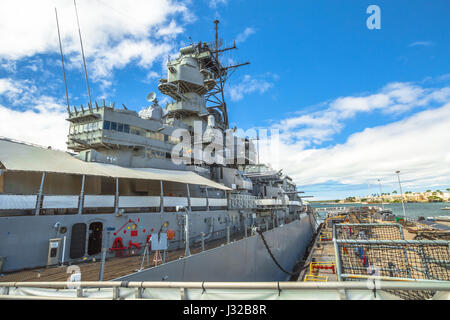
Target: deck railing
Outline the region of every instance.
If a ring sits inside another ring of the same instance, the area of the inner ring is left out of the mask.
[[[212,299],[260,299],[272,294],[274,299],[316,299],[325,298],[350,299],[354,297],[360,299],[376,299],[378,294],[378,299],[390,299],[394,297],[385,292],[392,290],[402,290],[406,291],[425,290],[436,292],[437,299],[448,299],[450,288],[450,281],[393,281],[379,280],[375,287],[371,286],[372,282],[361,281],[355,282],[168,282],[164,281],[158,282],[125,282],[116,281],[94,282],[8,282],[0,283],[0,299],[134,299],[197,299],[201,298]]]
[[[38,200],[38,195],[10,195],[2,194],[0,197],[0,210],[35,210]],[[41,207],[43,209],[75,209],[79,207],[80,200],[80,196],[68,195],[69,196],[51,195],[44,195]],[[119,208],[141,208],[152,207],[156,208],[161,206],[161,196],[120,196],[118,199]],[[115,196],[111,195],[85,195],[83,198],[83,208],[111,208],[115,206]],[[208,200],[205,198],[191,198],[191,206],[196,207],[206,207],[208,202],[210,207],[227,207],[227,199],[223,198],[209,198]],[[188,206],[188,197],[164,197],[163,200],[164,207]]]

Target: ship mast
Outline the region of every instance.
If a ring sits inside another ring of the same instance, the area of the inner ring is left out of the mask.
[[[214,109],[218,109],[221,113],[223,117],[224,121],[225,129],[229,129],[229,122],[226,103],[224,94],[224,90],[225,84],[227,80],[234,72],[237,68],[251,63],[247,62],[243,63],[226,67],[222,67],[219,58],[219,53],[221,53],[230,50],[237,49],[235,42],[232,47],[226,48],[221,49],[221,41],[218,36],[218,28],[219,20],[214,20],[215,28],[215,38],[214,51],[211,52],[214,57],[214,61],[216,72],[216,76],[218,81],[212,91],[208,92],[205,96],[206,101],[210,103],[208,110]],[[230,69],[230,73],[228,72]]]

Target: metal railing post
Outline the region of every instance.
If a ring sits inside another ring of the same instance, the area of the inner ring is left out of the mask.
[[[113,289],[113,299],[116,300],[120,298],[120,287],[115,286]]]
[[[208,190],[207,186],[205,189],[206,201],[206,211],[209,211],[210,210],[209,203]]]
[[[61,265],[64,265],[65,256],[66,244],[66,236],[64,236],[63,239],[63,245],[62,252]]]
[[[203,231],[201,234],[201,250],[204,251],[205,249],[205,235]]]
[[[117,177],[115,180],[115,186],[116,184],[115,188],[116,190],[115,197],[115,214],[117,215],[119,212],[119,180]]]
[[[84,198],[85,180],[85,175],[83,175],[82,178],[82,182],[80,194],[79,200],[78,213],[80,215],[82,214],[84,203]]]
[[[340,283],[342,281],[341,274],[342,274],[341,267],[340,254],[339,247],[337,242],[336,233],[336,226],[337,225],[333,224],[332,233],[333,241],[335,252],[336,267],[337,279]]]
[[[135,297],[138,299],[142,299],[143,295],[143,288],[140,287],[136,289]]]
[[[192,211],[191,204],[191,200],[190,191],[189,184],[186,184],[187,189],[187,193],[188,209],[191,213]]]
[[[102,252],[101,263],[99,275],[99,281],[103,281],[104,271],[106,256],[107,250],[106,248],[102,248]]]
[[[244,237],[246,238],[248,235],[247,230],[247,226],[245,218],[244,219]]]
[[[190,256],[190,249],[189,230],[189,213],[188,209],[184,208],[186,212],[185,217],[185,257],[186,257]]]
[[[42,202],[43,191],[45,178],[46,174],[47,173],[43,172],[42,175],[40,187],[37,200],[36,207],[35,215],[39,215],[40,214],[40,210]]]
[[[161,214],[164,213],[164,195],[163,182],[164,181],[160,180],[160,212]]]

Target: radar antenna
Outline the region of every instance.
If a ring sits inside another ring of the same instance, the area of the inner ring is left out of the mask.
[[[67,110],[70,117],[71,112],[70,110],[70,106],[68,92],[66,77],[64,63],[63,53],[62,49],[62,45],[61,41],[59,24],[57,10],[55,7],[55,13],[57,26],[59,42],[61,58],[62,68],[64,80],[66,97],[67,103]]]
[[[80,40],[81,50],[83,60],[85,75],[87,87],[88,94],[89,100],[89,108],[92,112],[92,110],[91,98],[89,85],[85,57],[84,50],[83,46],[81,33],[79,21],[78,17],[78,13],[77,9],[76,0],[74,0],[74,4],[77,22],[79,35]]]

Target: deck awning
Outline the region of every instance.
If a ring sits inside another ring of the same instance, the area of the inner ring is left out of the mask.
[[[4,166],[6,170],[17,171],[42,172],[82,175],[100,176],[114,178],[122,178],[152,180],[158,180],[207,186],[213,188],[224,190],[231,190],[230,188],[203,177],[191,171],[171,170],[148,168],[128,168],[110,164],[87,162],[78,159],[65,152],[56,150],[51,150],[25,144],[0,139],[0,163]]]

